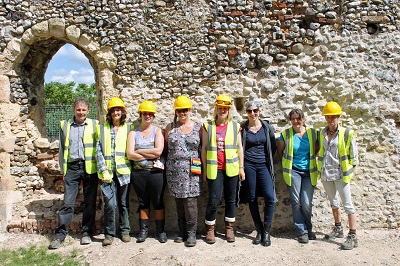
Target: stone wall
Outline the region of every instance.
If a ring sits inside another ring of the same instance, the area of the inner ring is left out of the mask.
[[[56,213],[62,202],[62,177],[58,172],[57,158],[58,142],[45,138],[43,89],[44,74],[51,58],[65,43],[72,43],[86,55],[94,69],[98,99],[100,120],[104,121],[105,108],[109,97],[120,96],[128,107],[128,116],[131,121],[136,120],[138,104],[144,100],[153,100],[158,108],[156,123],[163,127],[173,118],[173,100],[181,94],[188,95],[193,102],[195,120],[204,121],[213,117],[213,102],[218,94],[225,93],[235,99],[234,118],[239,121],[245,119],[243,103],[248,100],[259,99],[262,103],[261,115],[274,126],[276,135],[289,126],[285,115],[294,107],[302,108],[306,113],[307,125],[319,128],[325,125],[320,110],[329,99],[339,102],[343,109],[342,125],[356,129],[361,161],[351,186],[361,228],[375,227],[396,228],[400,224],[399,202],[399,157],[400,95],[397,89],[399,84],[400,40],[399,24],[400,8],[398,3],[393,1],[305,1],[301,0],[273,1],[269,0],[251,1],[240,0],[218,1],[155,1],[133,0],[99,1],[42,1],[0,0],[0,162],[0,230],[49,233],[56,225]],[[275,229],[292,228],[290,204],[287,189],[282,179],[280,163],[276,158],[276,184],[278,199],[274,221]],[[314,203],[314,217],[316,228],[327,228],[332,222],[329,205],[322,186],[318,183]],[[166,192],[167,226],[175,228],[175,215],[173,199]],[[238,225],[244,228],[252,228],[246,205],[238,209]],[[199,203],[199,223],[202,224],[205,208],[206,186]],[[77,213],[71,231],[79,231],[81,198],[77,201]],[[132,191],[132,224],[136,225],[136,198]],[[99,196],[97,230],[101,232],[101,198]]]

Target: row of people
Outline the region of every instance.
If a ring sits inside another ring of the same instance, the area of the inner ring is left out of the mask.
[[[292,127],[282,132],[276,144],[273,126],[259,117],[261,105],[256,100],[245,103],[248,119],[241,124],[232,120],[232,102],[229,96],[223,94],[216,97],[214,117],[211,121],[201,124],[192,120],[190,115],[192,108],[191,100],[185,96],[179,96],[174,103],[174,119],[163,131],[153,124],[156,108],[150,100],[141,103],[138,110],[140,124],[135,128],[126,121],[126,109],[122,100],[114,96],[108,103],[108,111],[105,124],[99,126],[96,120],[87,119],[89,103],[83,99],[75,100],[73,120],[61,121],[60,140],[60,168],[65,177],[64,204],[59,213],[59,226],[56,230],[55,238],[49,245],[50,250],[58,248],[64,240],[74,211],[74,205],[80,181],[83,180],[84,201],[85,205],[82,224],[83,237],[80,244],[89,244],[92,227],[94,223],[98,176],[102,181],[101,186],[104,202],[104,246],[111,245],[116,234],[115,221],[116,211],[118,207],[121,241],[127,242],[131,241],[129,219],[129,190],[131,182],[138,198],[139,208],[139,234],[136,242],[143,242],[147,238],[150,215],[150,204],[153,205],[157,239],[163,244],[168,240],[165,231],[165,210],[163,196],[166,185],[175,200],[179,233],[174,242],[183,242],[190,247],[196,245],[196,233],[198,216],[197,199],[200,194],[202,180],[208,184],[208,199],[205,216],[206,242],[210,244],[215,243],[216,214],[223,194],[225,205],[225,235],[228,242],[235,242],[234,227],[236,206],[238,198],[238,187],[241,187],[240,202],[247,202],[257,233],[253,244],[271,245],[270,233],[276,200],[273,158],[276,151],[282,159],[283,177],[289,189],[294,223],[299,233],[298,242],[303,243],[316,239],[311,222],[313,192],[320,175],[331,205],[335,223],[334,231],[326,237],[343,237],[339,207],[339,194],[349,218],[350,231],[342,249],[351,249],[357,245],[355,210],[351,200],[350,182],[357,159],[357,150],[353,130],[339,127],[339,119],[342,112],[337,102],[328,102],[323,111],[328,125],[321,131],[305,127],[304,113],[299,109],[294,109],[288,114]],[[258,196],[264,197],[264,216],[262,220],[258,206]],[[166,157],[165,172],[162,157]]]

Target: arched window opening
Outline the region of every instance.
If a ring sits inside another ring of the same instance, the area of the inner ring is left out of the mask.
[[[86,98],[90,102],[89,118],[97,118],[95,78],[93,68],[90,64],[88,59],[81,51],[71,44],[66,44],[59,49],[50,62],[47,68],[45,76],[44,95],[46,118],[46,137],[53,139],[58,138],[59,128],[59,121],[72,118],[73,114],[73,106],[74,100],[78,97]]]

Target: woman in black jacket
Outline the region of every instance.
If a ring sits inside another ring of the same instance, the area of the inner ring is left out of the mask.
[[[273,156],[276,151],[276,142],[273,127],[266,121],[259,119],[260,103],[255,101],[246,102],[246,111],[248,118],[242,125],[242,137],[244,153],[244,165],[246,177],[243,188],[247,193],[250,212],[257,231],[257,235],[252,244],[258,244],[262,243],[263,246],[271,246],[270,236],[270,232],[276,199],[274,180]],[[265,205],[264,208],[264,222],[262,221],[258,207],[258,201],[257,197],[258,191],[264,198]]]

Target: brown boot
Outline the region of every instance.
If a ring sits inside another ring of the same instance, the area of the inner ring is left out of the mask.
[[[206,238],[206,243],[210,244],[214,244],[215,242],[215,235],[214,231],[215,229],[215,225],[206,225],[206,229],[207,233]]]
[[[227,242],[235,242],[234,227],[233,229],[234,223],[235,222],[225,222],[225,226],[226,238]]]

